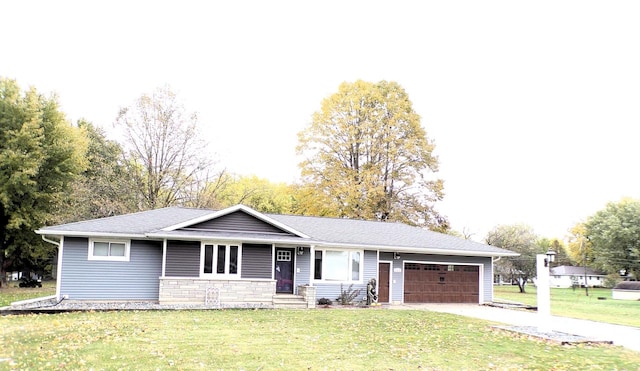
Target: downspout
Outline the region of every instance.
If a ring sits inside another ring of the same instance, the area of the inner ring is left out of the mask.
[[[492,303],[494,300],[494,287],[495,281],[494,283],[495,275],[495,263],[501,260],[502,256],[498,256],[496,257],[492,257],[491,274],[492,274],[491,281],[492,279],[491,288],[491,297]],[[498,284],[501,285],[502,279],[502,277],[500,277]]]
[[[59,247],[58,248],[60,247],[60,242],[53,240],[47,238],[46,235],[43,235],[41,236],[44,241],[55,245]]]
[[[57,246],[58,248],[57,264],[56,271],[56,299],[59,303],[61,300],[60,293],[62,276],[61,276],[62,261],[63,249],[62,244],[64,236],[61,237],[60,241],[56,241],[48,238],[44,234],[41,236],[43,241],[50,243]]]
[[[495,273],[495,263],[501,260],[502,256],[498,256],[496,260],[496,257],[493,257],[492,268],[492,275],[496,274]],[[493,283],[494,277],[492,277],[492,291],[493,291],[493,287],[494,281]],[[500,285],[502,281],[502,277],[500,277],[499,283]],[[492,293],[492,298],[493,296],[493,292]]]

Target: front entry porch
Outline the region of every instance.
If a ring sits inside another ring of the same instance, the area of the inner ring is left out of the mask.
[[[276,308],[285,307],[290,308],[294,306],[302,308],[315,308],[316,301],[315,294],[315,287],[307,286],[298,286],[297,295],[289,294],[280,294],[276,292],[276,280],[228,280],[192,278],[165,278],[160,278],[159,293],[159,304],[195,304],[211,306],[213,308]]]

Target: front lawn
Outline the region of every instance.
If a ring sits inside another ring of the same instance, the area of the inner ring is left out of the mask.
[[[10,281],[7,285],[0,288],[0,307],[7,306],[14,302],[29,299],[48,296],[56,294],[56,281],[46,281],[42,282],[42,288],[20,288],[18,285],[20,281]]]
[[[91,312],[0,317],[0,336],[3,345],[0,349],[0,368],[23,369],[164,369],[168,368],[185,369],[310,370],[339,369],[437,369],[448,370],[471,369],[636,369],[640,362],[640,354],[620,347],[579,345],[575,346],[560,346],[493,329],[488,322],[447,314],[423,311],[402,311],[379,309],[319,309],[315,310],[258,310]]]
[[[640,301],[612,300],[611,295],[611,289],[589,288],[589,296],[585,296],[585,289],[575,289],[551,288],[551,310],[553,315],[592,320],[602,322],[640,327]],[[536,287],[532,285],[527,285],[525,294],[519,293],[518,286],[494,286],[494,296],[496,300],[503,299],[520,302],[529,305],[535,306],[537,299]],[[604,300],[598,298],[605,298]]]

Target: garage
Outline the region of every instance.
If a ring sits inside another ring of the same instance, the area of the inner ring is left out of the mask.
[[[479,303],[479,266],[475,265],[462,265],[423,263],[405,263],[404,268],[404,303]]]

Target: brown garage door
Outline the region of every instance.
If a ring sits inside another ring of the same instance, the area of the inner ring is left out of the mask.
[[[479,303],[479,266],[405,263],[404,282],[404,303]]]

